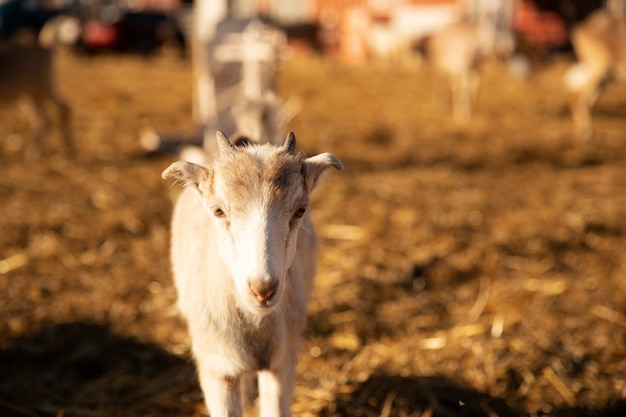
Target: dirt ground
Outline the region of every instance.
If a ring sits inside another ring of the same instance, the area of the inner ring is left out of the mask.
[[[287,61],[279,76],[283,96],[301,98],[304,108],[291,124],[300,148],[311,154],[330,150],[345,163],[345,171],[331,175],[313,197],[313,214],[321,240],[320,267],[300,356],[293,410],[299,416],[486,416],[618,417],[626,414],[626,86],[614,86],[601,97],[594,111],[595,138],[587,144],[575,141],[558,80],[570,61],[566,56],[545,66],[528,80],[512,79],[497,64],[486,67],[474,119],[465,128],[456,127],[436,96],[433,79],[427,69],[356,65],[313,59]],[[62,50],[58,61],[61,90],[73,107],[77,154],[64,153],[54,110],[44,157],[34,164],[21,158],[31,130],[24,116],[8,104],[0,109],[0,416],[122,417],[201,416],[206,412],[189,353],[189,340],[176,311],[168,253],[172,187],[160,179],[160,172],[176,158],[171,155],[146,156],[137,139],[146,127],[192,132],[189,63],[166,55],[146,59],[130,56],[83,57]]]

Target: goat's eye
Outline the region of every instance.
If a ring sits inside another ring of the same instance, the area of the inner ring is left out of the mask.
[[[294,219],[298,219],[303,217],[306,211],[306,207],[304,206],[303,206],[299,208],[294,212],[293,217]]]
[[[226,214],[225,213],[221,208],[218,207],[213,210],[213,212],[214,216],[218,218],[224,218]]]

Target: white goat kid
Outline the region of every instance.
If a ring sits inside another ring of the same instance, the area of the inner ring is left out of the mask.
[[[316,265],[317,240],[308,209],[310,193],[319,183],[323,172],[330,168],[343,169],[341,162],[328,152],[307,158],[295,150],[295,137],[291,132],[282,146],[246,143],[240,146],[232,145],[222,132],[217,131],[218,157],[207,166],[180,161],[174,163],[163,172],[163,179],[171,178],[186,186],[176,203],[172,225],[172,263],[178,295],[178,307],[187,320],[201,385],[211,417],[240,417],[243,413],[241,383],[243,376],[258,373],[260,417],[289,417],[299,342],[306,321],[306,305],[311,292]]]

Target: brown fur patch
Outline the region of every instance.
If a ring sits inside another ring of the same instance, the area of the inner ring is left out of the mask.
[[[270,204],[281,201],[291,210],[296,203],[296,199],[306,198],[304,178],[302,171],[304,157],[302,153],[291,154],[280,148],[265,144],[236,148],[217,159],[214,165],[214,180],[221,183],[228,192],[228,196],[220,196],[227,200],[231,209],[243,209],[248,206],[254,201]],[[294,194],[294,189],[301,190]]]

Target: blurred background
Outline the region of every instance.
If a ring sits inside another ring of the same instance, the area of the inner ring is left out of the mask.
[[[377,53],[378,43],[373,40],[378,31],[392,32],[417,44],[419,40],[455,20],[487,15],[500,25],[514,32],[517,42],[525,47],[565,51],[568,47],[568,31],[594,10],[605,7],[606,0],[392,0],[227,0],[213,2],[218,5],[215,19],[265,17],[284,29],[296,49],[310,49],[329,55],[363,61]],[[88,52],[105,51],[129,51],[148,54],[168,41],[183,48],[192,38],[194,1],[179,0],[3,0],[0,9],[0,36],[6,40],[25,28],[39,31],[48,19],[62,14],[75,16],[80,22],[80,33],[74,41],[75,46]],[[608,0],[618,8],[623,7],[620,0]]]
[[[626,42],[623,1],[483,0],[259,0],[188,2],[173,0],[101,1],[6,0],[0,4],[0,416],[206,416],[184,324],[177,315],[169,261],[169,224],[175,191],[159,175],[188,148],[205,149],[216,129],[234,122],[233,133],[244,129],[233,111],[240,99],[268,99],[283,113],[276,130],[296,132],[298,147],[309,155],[331,151],[343,161],[346,170],[330,176],[313,197],[312,212],[320,239],[319,271],[299,360],[293,412],[305,416],[493,416],[616,417],[626,414],[626,84],[619,83]],[[235,39],[219,33],[242,34],[253,17],[282,32],[267,84],[258,80],[243,47],[233,54],[236,66],[214,63],[206,54]],[[233,87],[220,92],[223,73],[234,77]],[[44,44],[46,27],[54,27],[52,41]]]

